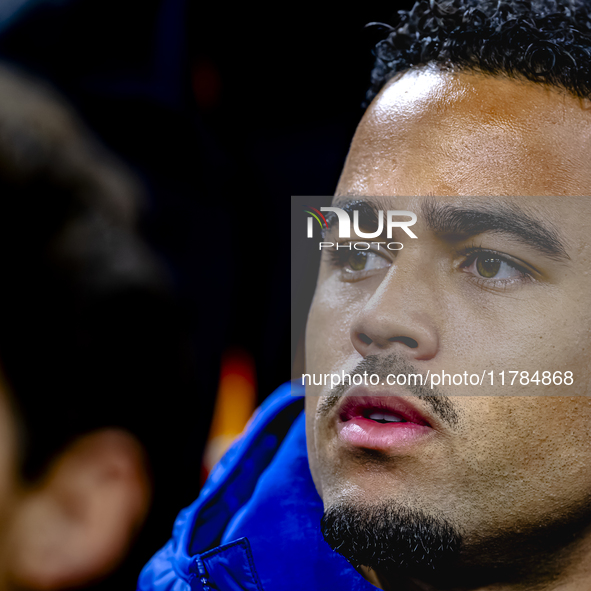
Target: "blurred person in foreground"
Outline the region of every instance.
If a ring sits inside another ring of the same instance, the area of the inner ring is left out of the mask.
[[[192,388],[186,346],[164,266],[139,237],[138,223],[145,192],[137,178],[93,136],[60,95],[49,86],[8,65],[0,63],[0,244],[1,276],[0,303],[0,589],[68,589],[85,587],[116,589],[132,588],[142,563],[158,548],[153,538],[162,536],[162,521],[168,529],[171,515],[157,511],[157,502],[173,503],[175,483],[183,483],[178,439],[173,435],[180,421],[173,421],[161,404],[161,397],[187,399]]]
[[[591,373],[591,251],[589,240],[591,209],[591,6],[587,2],[434,0],[417,2],[411,11],[402,12],[377,47],[367,110],[358,127],[332,203],[342,211],[328,218],[319,273],[306,331],[306,373],[317,377],[306,381],[305,404],[287,384],[266,401],[242,436],[213,472],[197,501],[179,515],[172,540],[150,561],[138,580],[141,591],[325,589],[586,591],[591,588]],[[422,387],[386,383],[388,376],[462,375],[465,371],[496,376],[482,385]],[[397,227],[389,237],[380,223],[385,211],[414,212],[416,240]],[[319,374],[378,375],[378,382],[331,387]],[[501,386],[500,371],[526,372],[529,378],[511,389]],[[526,382],[549,371],[574,377],[569,381]],[[355,222],[341,233],[343,211]],[[388,238],[403,246],[389,250]]]

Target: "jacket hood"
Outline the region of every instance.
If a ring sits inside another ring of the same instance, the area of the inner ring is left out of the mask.
[[[244,432],[214,469],[196,501],[179,514],[174,526],[172,539],[152,559],[140,574],[138,591],[241,590],[256,591],[279,589],[287,591],[342,589],[357,591],[375,591],[375,587],[366,581],[342,556],[332,550],[324,540],[319,529],[324,507],[312,481],[307,458],[303,405],[303,388],[287,382],[271,395],[255,414]]]

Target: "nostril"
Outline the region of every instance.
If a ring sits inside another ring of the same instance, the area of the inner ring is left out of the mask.
[[[372,339],[365,334],[364,333],[360,333],[359,335],[359,339],[364,343],[367,345],[371,344],[373,342]]]
[[[387,339],[391,342],[400,342],[409,347],[409,348],[413,348],[413,349],[418,347],[418,345],[417,341],[411,338],[407,337],[394,337]]]

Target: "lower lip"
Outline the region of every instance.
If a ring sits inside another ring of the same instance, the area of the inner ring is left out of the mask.
[[[345,421],[338,421],[337,426],[338,436],[343,442],[360,448],[379,450],[387,450],[415,443],[431,434],[433,431],[429,426],[408,422],[381,423],[362,417],[354,417]]]

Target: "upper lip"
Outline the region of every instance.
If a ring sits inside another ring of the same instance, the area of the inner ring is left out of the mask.
[[[418,409],[415,401],[419,400],[408,395],[403,396],[387,393],[381,393],[370,395],[366,392],[361,392],[357,393],[352,391],[343,396],[342,400],[337,404],[335,412],[338,419],[343,422],[359,416],[367,417],[372,412],[390,413],[399,416],[408,422],[430,427],[432,427],[432,421],[423,411]]]

